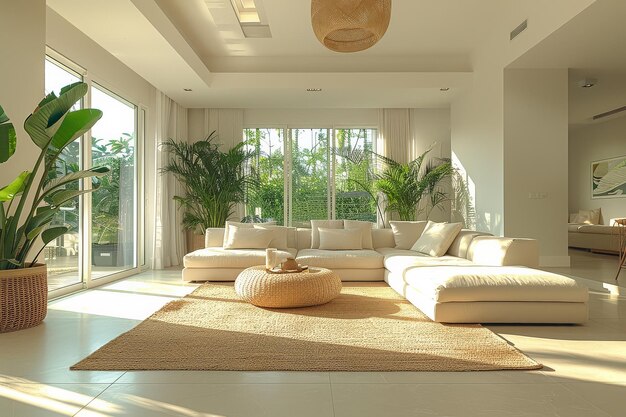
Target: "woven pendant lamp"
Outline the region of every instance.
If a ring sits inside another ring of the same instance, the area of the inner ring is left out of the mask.
[[[391,0],[311,0],[311,11],[312,27],[317,38],[327,48],[337,52],[355,52],[364,50],[376,44],[385,33],[389,24],[391,11]]]

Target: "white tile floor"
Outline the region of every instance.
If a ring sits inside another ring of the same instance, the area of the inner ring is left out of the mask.
[[[568,416],[626,416],[626,296],[610,295],[599,281],[585,281],[591,288],[591,320],[586,326],[489,326],[495,332],[547,366],[541,371],[470,372],[465,373],[373,372],[360,373],[262,372],[91,372],[68,371],[70,366],[121,333],[131,328],[167,302],[191,292],[196,286],[180,282],[180,271],[157,271],[144,274],[53,302],[44,325],[24,331],[0,335],[0,417],[66,416],[95,417],[134,416],[234,417],[243,416],[387,417],[400,416]],[[560,272],[590,276],[589,263],[599,264],[598,271],[608,271],[616,259],[590,258],[586,254],[573,262],[573,267]]]

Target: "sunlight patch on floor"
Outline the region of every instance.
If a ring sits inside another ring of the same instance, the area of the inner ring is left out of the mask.
[[[126,319],[139,320],[144,320],[157,310],[169,302],[179,298],[175,296],[170,297],[101,290],[96,290],[85,292],[53,302],[49,306],[49,310],[65,311]]]

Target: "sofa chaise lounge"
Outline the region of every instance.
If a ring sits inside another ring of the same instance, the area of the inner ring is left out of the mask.
[[[287,228],[287,248],[279,251],[279,256],[293,256],[301,264],[332,269],[344,281],[383,281],[414,304],[434,321],[456,323],[581,323],[587,322],[587,307],[588,291],[570,278],[534,269],[538,264],[538,242],[532,239],[497,237],[484,233],[467,230],[460,231],[444,256],[433,257],[410,250],[397,248],[392,229],[371,229],[372,249],[350,250],[328,250],[312,248],[312,229]],[[185,255],[182,276],[184,281],[234,281],[240,272],[247,267],[265,264],[265,249],[225,249],[223,245],[225,229],[207,229],[204,248]]]

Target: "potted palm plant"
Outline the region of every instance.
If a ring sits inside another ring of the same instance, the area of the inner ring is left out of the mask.
[[[414,221],[425,210],[427,219],[430,215],[431,211],[448,199],[448,194],[442,186],[443,181],[450,178],[454,171],[451,161],[445,158],[432,158],[426,161],[427,156],[432,148],[429,148],[415,159],[407,163],[401,163],[380,155],[376,155],[383,167],[380,173],[374,173],[374,188],[386,197],[386,212],[396,213],[402,221]],[[421,203],[426,197],[428,204],[422,205]]]
[[[170,159],[167,165],[162,169],[162,173],[171,172],[182,185],[185,193],[174,197],[183,211],[183,227],[188,230],[200,234],[204,234],[205,229],[224,227],[225,223],[234,212],[237,204],[245,202],[246,190],[256,184],[254,175],[246,175],[246,164],[253,157],[253,152],[246,149],[246,143],[242,142],[227,151],[222,151],[216,141],[216,136],[214,131],[206,139],[191,143],[169,139],[164,145],[170,154]]]
[[[47,270],[45,265],[37,262],[39,257],[46,245],[69,231],[67,225],[50,227],[50,223],[65,203],[92,190],[82,190],[76,185],[80,180],[101,177],[110,171],[107,167],[98,167],[69,173],[60,177],[50,174],[56,167],[56,162],[65,148],[89,130],[102,117],[102,111],[95,109],[72,110],[73,106],[84,97],[88,89],[87,83],[78,82],[62,88],[58,96],[52,92],[42,100],[32,114],[25,119],[24,128],[33,142],[41,151],[32,169],[23,171],[11,182],[0,189],[0,332],[19,330],[40,324],[47,314]],[[17,144],[15,128],[0,106],[0,164],[5,162],[14,154]]]
[[[335,150],[336,154],[354,164],[360,165],[373,154],[377,162],[374,166],[370,167],[367,174],[368,180],[357,179],[348,177],[347,181],[355,184],[369,195],[375,201],[380,217],[383,211],[378,193],[384,195],[385,203],[384,211],[391,214],[397,214],[400,220],[407,221],[416,220],[418,216],[426,210],[426,219],[435,207],[440,207],[443,202],[449,199],[448,193],[443,185],[444,181],[451,178],[455,171],[449,158],[436,158],[426,159],[432,147],[408,163],[401,163],[372,151],[339,149]],[[426,198],[427,204],[422,203]]]

